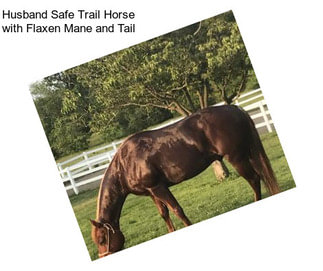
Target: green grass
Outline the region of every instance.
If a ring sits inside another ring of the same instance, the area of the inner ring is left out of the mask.
[[[190,219],[194,223],[210,218],[253,202],[253,193],[250,187],[245,180],[236,173],[229,163],[225,163],[227,164],[231,174],[229,178],[222,182],[218,182],[215,177],[211,167],[210,167],[194,178],[172,187],[171,190]],[[129,195],[123,208],[120,221],[121,228],[126,238],[125,248],[127,248],[167,233],[166,225],[157,210],[150,197]],[[80,227],[92,260],[97,258],[96,251],[96,247],[91,239],[91,226],[89,220],[91,218],[95,218],[96,208],[96,201],[98,189],[87,191],[75,196],[70,197],[71,202]],[[280,185],[282,191],[295,187],[293,179],[276,133],[272,133],[262,136],[262,140]],[[172,219],[175,225],[176,229],[182,228],[183,224],[175,217],[171,214]],[[262,193],[262,197],[267,197],[268,193],[263,186]]]

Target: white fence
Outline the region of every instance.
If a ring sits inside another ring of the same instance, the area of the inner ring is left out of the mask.
[[[63,183],[70,183],[65,186],[66,190],[74,189],[73,190],[75,194],[79,193],[78,187],[82,186],[89,183],[94,182],[102,178],[102,174],[98,176],[90,177],[92,173],[93,176],[95,173],[104,169],[108,166],[117,150],[117,148],[123,141],[117,141],[89,151],[84,152],[65,161],[57,164]],[[90,176],[76,183],[75,179],[80,179],[86,176]]]
[[[57,164],[63,182],[67,191],[73,190],[74,194],[79,194],[79,188],[85,185],[99,181],[103,176],[103,172],[108,166],[117,150],[118,146],[122,143],[123,139],[89,151],[83,152],[83,153],[65,161]],[[236,100],[234,104],[241,106],[246,110],[254,121],[257,129],[265,129],[266,132],[272,132],[273,128],[272,127],[273,124],[271,119],[264,99],[260,89],[256,89],[240,96],[238,100]],[[170,121],[152,129],[158,129],[169,125],[182,119],[181,117]],[[224,103],[219,103],[214,106],[222,105]]]

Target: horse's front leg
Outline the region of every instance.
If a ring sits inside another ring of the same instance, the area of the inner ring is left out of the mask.
[[[149,190],[153,198],[155,198],[163,203],[174,212],[174,213],[178,218],[182,220],[185,226],[188,226],[192,224],[188,218],[186,216],[183,210],[175,198],[166,186],[160,185],[150,189]]]
[[[175,231],[175,228],[169,215],[169,212],[167,207],[164,203],[153,196],[151,196],[161,216],[165,221],[169,232],[171,232]]]

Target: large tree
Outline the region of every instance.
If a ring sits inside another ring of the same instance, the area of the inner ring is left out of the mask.
[[[124,108],[135,106],[143,108],[161,108],[176,112],[183,116],[187,116],[201,108],[222,100],[229,105],[245,90],[250,75],[254,75],[250,61],[232,12],[228,12],[219,16],[211,18],[112,54],[77,67],[67,72],[75,75],[82,84],[88,86],[91,91],[95,101],[91,106],[92,118],[91,127],[96,131],[102,131],[116,119]]]
[[[78,80],[89,87],[94,94],[96,102],[93,106],[93,126],[111,120],[121,108],[130,106],[163,108],[177,113],[181,115],[186,116],[217,101],[223,101],[229,105],[244,91],[252,70],[251,64],[236,23],[232,13],[228,12],[219,16],[200,22],[170,33],[79,66],[69,71],[77,76]]]
[[[53,149],[58,153],[68,152],[85,147],[90,134],[94,132],[103,135],[109,140],[129,134],[145,128],[152,124],[170,117],[170,112],[183,116],[187,116],[200,109],[220,101],[230,104],[245,90],[247,84],[250,80],[250,76],[256,82],[250,61],[232,12],[228,12],[221,15],[197,23],[115,53],[89,62],[45,79],[37,88],[47,88],[41,95],[34,92],[36,103]],[[49,112],[52,107],[54,113],[51,117]]]

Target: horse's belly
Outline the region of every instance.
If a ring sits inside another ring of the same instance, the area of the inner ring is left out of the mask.
[[[191,178],[197,175],[206,169],[210,165],[213,160],[211,157],[195,152],[193,156],[190,152],[190,155],[181,155],[181,159],[170,159],[166,162],[162,164],[162,170],[164,174],[170,183],[174,183],[175,184]]]

